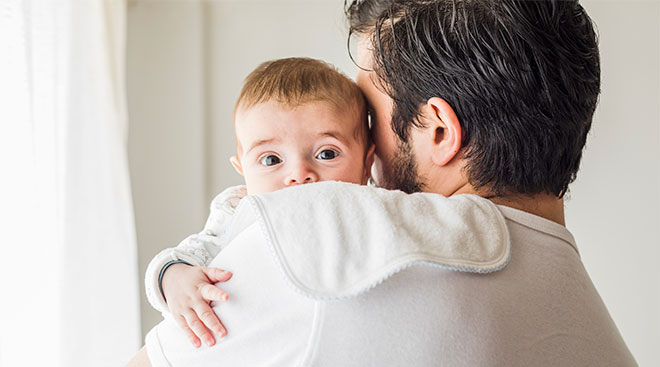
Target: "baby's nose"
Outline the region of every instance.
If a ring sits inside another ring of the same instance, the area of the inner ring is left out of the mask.
[[[285,184],[288,186],[304,184],[310,183],[318,181],[318,177],[314,171],[309,169],[306,167],[299,167],[292,172],[287,178]]]

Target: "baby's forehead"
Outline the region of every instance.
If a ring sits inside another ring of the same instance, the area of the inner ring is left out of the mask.
[[[234,121],[236,133],[238,141],[252,139],[273,139],[284,135],[302,131],[310,134],[329,135],[342,139],[353,139],[361,143],[368,130],[366,119],[366,112],[363,114],[358,103],[339,106],[329,101],[318,100],[292,105],[271,100],[248,107],[237,110]]]

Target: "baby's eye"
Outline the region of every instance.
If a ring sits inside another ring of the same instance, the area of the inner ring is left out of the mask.
[[[278,164],[282,162],[282,161],[278,156],[274,155],[270,155],[264,156],[264,157],[260,159],[260,163],[265,166],[273,166]]]
[[[331,149],[326,149],[322,151],[316,156],[317,159],[326,160],[331,160],[337,157],[340,154],[336,151]]]

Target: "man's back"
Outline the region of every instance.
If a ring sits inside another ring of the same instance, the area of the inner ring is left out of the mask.
[[[504,269],[490,274],[463,273],[430,266],[414,266],[394,275],[382,284],[360,296],[346,300],[324,303],[317,341],[316,353],[310,360],[314,366],[382,365],[447,366],[635,366],[635,362],[581,263],[572,235],[563,226],[518,210],[499,206],[506,218],[512,241],[512,259]]]

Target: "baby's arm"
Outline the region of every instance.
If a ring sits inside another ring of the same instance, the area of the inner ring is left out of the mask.
[[[202,299],[207,304],[212,300],[223,300],[227,298],[226,294],[212,283],[229,280],[231,273],[215,268],[205,268],[223,247],[223,235],[230,225],[235,210],[241,198],[247,194],[244,186],[235,186],[225,190],[214,199],[210,208],[210,215],[203,230],[184,239],[177,247],[165,249],[153,258],[147,269],[145,279],[145,288],[148,300],[153,307],[162,312],[171,312],[175,318],[181,320],[180,325],[189,336],[194,345],[200,345],[197,336],[206,336],[206,344],[215,342],[213,337],[205,331],[207,325],[218,333],[224,335],[225,331],[216,315],[197,303]],[[168,287],[161,288],[163,283],[168,283]],[[175,261],[184,262],[184,264],[171,263]],[[201,315],[204,323],[198,322]],[[166,302],[165,295],[167,296],[170,303]],[[165,288],[171,290],[169,295]],[[196,333],[190,330],[192,326]]]

